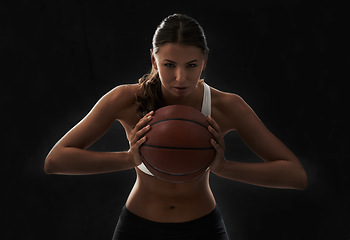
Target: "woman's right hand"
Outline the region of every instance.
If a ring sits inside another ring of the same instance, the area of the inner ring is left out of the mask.
[[[141,164],[142,160],[140,155],[139,148],[146,140],[146,136],[144,136],[150,129],[150,125],[147,124],[151,121],[154,111],[152,111],[148,113],[142,118],[141,118],[134,128],[130,133],[129,140],[129,144],[130,148],[128,152],[130,156],[131,160],[135,165],[135,167]]]

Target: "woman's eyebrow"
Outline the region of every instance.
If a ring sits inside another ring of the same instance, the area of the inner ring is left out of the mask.
[[[199,60],[195,59],[193,60],[192,60],[186,63],[187,64],[194,63],[192,62],[196,62]],[[173,63],[177,63],[176,62],[168,59],[164,59],[163,62],[166,61]]]
[[[173,63],[177,63],[176,62],[168,59],[164,59],[163,62],[166,61]]]
[[[185,64],[189,64],[194,62],[197,62],[199,60],[196,59],[191,61],[190,61]]]

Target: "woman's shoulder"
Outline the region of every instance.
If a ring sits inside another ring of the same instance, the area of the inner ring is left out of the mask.
[[[105,96],[107,96],[111,98],[117,98],[121,97],[126,98],[134,98],[137,93],[139,89],[139,85],[137,84],[123,84],[115,87],[106,94]]]
[[[223,109],[230,109],[231,111],[234,109],[241,109],[241,108],[246,106],[246,104],[242,97],[239,95],[234,93],[221,91],[214,88],[211,88],[211,92],[213,105]]]
[[[250,108],[240,95],[234,93],[221,91],[211,87],[212,105],[212,115],[214,119],[218,122],[224,133],[235,129],[235,120],[237,120],[241,114],[250,109]]]
[[[139,88],[139,84],[125,84],[117,86],[105,94],[99,101],[97,105],[99,106],[106,111],[112,112],[114,116],[115,116],[117,120],[122,114],[124,112],[131,109],[134,109],[136,105],[136,96]]]
[[[136,98],[136,95],[139,89],[139,85],[137,84],[122,84],[124,85],[119,85],[114,88],[105,94],[102,98],[109,102],[107,103],[113,104],[111,103],[122,105],[128,105],[134,103]]]

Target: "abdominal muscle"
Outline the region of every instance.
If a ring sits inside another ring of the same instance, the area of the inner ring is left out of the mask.
[[[146,219],[157,222],[187,222],[201,217],[211,212],[215,208],[216,203],[209,185],[209,171],[207,171],[201,176],[193,181],[180,184],[167,182],[146,174],[136,168],[137,175],[137,179],[133,188],[126,202],[126,208],[134,214]]]

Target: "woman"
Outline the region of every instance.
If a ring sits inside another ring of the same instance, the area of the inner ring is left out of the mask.
[[[297,157],[265,127],[249,106],[237,95],[220,91],[208,86],[200,77],[206,66],[209,51],[203,30],[194,19],[180,14],[175,14],[166,18],[158,27],[153,38],[153,47],[151,51],[152,71],[140,79],[138,84],[118,86],[102,97],[87,116],[64,136],[52,149],[45,160],[45,172],[51,174],[92,174],[118,171],[135,168],[137,173],[137,179],[124,207],[114,234],[114,239],[228,239],[224,224],[209,185],[209,172],[228,179],[266,187],[304,189],[307,181],[306,174]],[[202,176],[193,181],[181,184],[170,183],[154,177],[142,163],[138,149],[146,140],[145,133],[150,130],[149,122],[155,110],[163,106],[173,104],[190,105],[205,114],[210,125],[208,129],[213,136],[211,143],[216,150],[215,160]],[[124,126],[131,148],[126,152],[94,152],[85,150],[104,134],[116,119]],[[226,160],[224,156],[225,144],[223,136],[231,131],[236,131],[244,141],[264,162],[258,163],[245,163]]]

